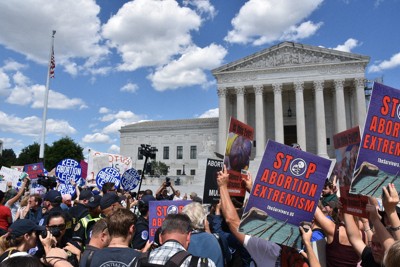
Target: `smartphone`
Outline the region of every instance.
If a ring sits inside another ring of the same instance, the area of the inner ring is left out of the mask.
[[[311,230],[312,226],[313,225],[309,222],[304,221],[300,223],[300,227],[301,225],[302,227],[306,233],[307,232],[310,230]]]

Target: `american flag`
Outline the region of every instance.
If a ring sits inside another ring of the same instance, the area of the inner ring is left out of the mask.
[[[55,77],[54,72],[56,66],[55,64],[54,49],[53,47],[52,50],[50,65],[49,76],[50,78],[54,78]]]

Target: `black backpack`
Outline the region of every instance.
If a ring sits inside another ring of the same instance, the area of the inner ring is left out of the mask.
[[[129,266],[132,267],[158,267],[162,266],[171,267],[179,267],[184,262],[187,257],[192,256],[189,267],[197,267],[199,260],[201,261],[201,267],[207,267],[208,265],[208,259],[206,258],[200,258],[196,256],[193,256],[191,254],[184,250],[182,250],[177,253],[170,258],[165,264],[157,264],[149,263],[149,257],[150,251],[147,252],[142,254],[133,261]]]

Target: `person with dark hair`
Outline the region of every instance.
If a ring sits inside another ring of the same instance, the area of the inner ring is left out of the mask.
[[[13,267],[17,266],[32,267],[43,267],[43,265],[38,258],[27,255],[22,256],[22,255],[18,256],[11,257],[7,259],[0,263],[0,267]]]
[[[138,251],[129,247],[131,241],[134,235],[135,231],[136,216],[129,210],[125,209],[117,209],[111,216],[107,218],[108,231],[111,239],[108,247],[96,251],[93,256],[90,266],[94,267],[105,266],[129,266],[134,259],[140,255]]]
[[[89,243],[85,248],[85,250],[82,255],[81,258],[80,263],[80,267],[83,267],[90,266],[91,262],[92,261],[94,252],[100,249],[104,248],[108,246],[110,242],[110,237],[107,224],[106,219],[103,218],[96,222],[93,227],[91,233],[91,237]]]
[[[39,222],[42,218],[43,217],[41,203],[42,205],[42,198],[40,195],[36,194],[32,195],[30,195],[28,201],[29,210],[26,215],[25,218],[26,219],[32,220],[34,223],[39,224]]]
[[[111,216],[114,212],[124,207],[121,205],[119,196],[114,192],[109,192],[105,194],[104,194],[100,202],[100,208],[102,213],[102,217],[107,217]]]
[[[193,259],[194,266],[203,266],[214,267],[215,265],[212,259],[195,257],[186,251],[188,248],[190,242],[191,230],[191,219],[185,214],[168,214],[162,224],[159,236],[161,246],[153,250],[145,256],[143,256],[137,261],[143,262],[147,262],[151,264],[157,264],[161,266],[166,265],[166,263],[173,259],[178,255],[182,253],[184,255],[183,259],[178,266],[187,267],[191,265]]]
[[[115,183],[110,182],[106,182],[102,187],[102,189],[103,195],[109,192],[114,192],[116,191],[115,184]]]
[[[9,207],[4,206],[4,192],[0,190],[0,236],[1,236],[7,233],[8,229],[8,228],[12,222],[12,220],[11,211]]]
[[[135,229],[136,229],[134,237],[132,241],[132,248],[140,250],[145,246],[149,238],[149,202],[151,201],[155,201],[156,199],[151,195],[144,195],[138,202],[138,208],[141,215],[139,216],[137,221],[135,225]]]
[[[30,220],[26,219],[20,219],[13,223],[9,228],[9,232],[1,238],[1,247],[4,252],[0,257],[0,263],[14,254],[19,255],[28,255],[27,251],[32,248],[36,247],[37,235],[45,230],[45,226],[39,226]]]

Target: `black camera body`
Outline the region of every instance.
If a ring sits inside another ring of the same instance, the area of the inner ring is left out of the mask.
[[[171,186],[170,178],[168,177],[166,177],[165,182],[166,180],[166,185],[167,187]]]
[[[49,190],[57,186],[57,178],[53,176],[38,175],[38,178],[37,183],[42,186]]]
[[[49,231],[54,237],[58,237],[61,236],[61,230],[57,228],[49,228],[48,230],[46,229],[41,232],[40,233],[41,236],[44,240],[47,236],[47,231]]]

